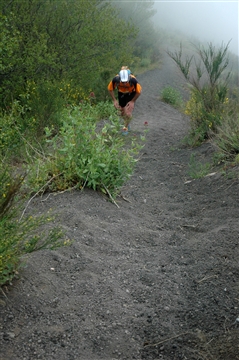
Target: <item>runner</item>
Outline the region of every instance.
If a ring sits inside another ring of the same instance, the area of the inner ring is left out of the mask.
[[[108,85],[108,90],[113,102],[116,109],[119,109],[124,120],[123,134],[127,135],[130,128],[129,124],[132,118],[132,114],[135,104],[135,102],[141,94],[142,88],[134,75],[132,75],[130,70],[125,66],[123,66],[118,74],[112,79]],[[116,100],[114,91],[117,87],[118,91],[118,101]]]

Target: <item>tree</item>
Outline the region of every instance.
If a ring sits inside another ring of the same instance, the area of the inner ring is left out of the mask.
[[[58,81],[69,79],[74,83],[86,89],[91,87],[93,81],[105,67],[112,70],[125,61],[129,62],[132,57],[132,49],[130,45],[132,39],[135,34],[134,26],[126,23],[117,14],[116,10],[108,3],[98,0],[87,1],[83,0],[68,0],[62,1],[51,0],[0,0],[0,12],[9,20],[9,28],[4,23],[2,27],[13,43],[17,33],[17,46],[11,48],[12,68],[1,67],[1,83],[3,88],[16,98],[26,87],[27,82]],[[7,40],[2,47],[7,51]]]

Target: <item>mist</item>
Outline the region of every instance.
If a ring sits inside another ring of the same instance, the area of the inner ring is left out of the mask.
[[[238,1],[173,1],[167,0],[165,1],[155,1],[154,7],[157,12],[153,19],[156,25],[166,30],[181,32],[190,38],[195,38],[204,43],[212,42],[216,46],[227,44],[230,40],[229,51],[238,56],[238,27],[239,5]]]

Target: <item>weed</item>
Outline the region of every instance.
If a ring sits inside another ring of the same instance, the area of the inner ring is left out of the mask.
[[[206,176],[209,172],[211,168],[211,166],[209,163],[203,164],[199,162],[196,161],[196,158],[195,153],[192,153],[190,157],[189,168],[188,173],[190,177],[194,179],[198,179]]]
[[[54,219],[48,214],[41,216],[34,216],[30,215],[26,216],[20,216],[23,209],[24,200],[20,192],[23,180],[22,176],[13,177],[6,166],[1,166],[0,169],[0,239],[0,286],[11,282],[14,277],[18,274],[19,267],[21,266],[21,259],[22,255],[38,250],[48,248],[53,249],[66,244],[69,242],[63,240],[63,232],[58,228],[47,228],[47,225]]]

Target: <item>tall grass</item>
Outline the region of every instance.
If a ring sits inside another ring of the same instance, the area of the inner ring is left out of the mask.
[[[67,244],[68,241],[64,240],[64,236],[61,230],[55,227],[46,227],[47,224],[51,223],[53,219],[50,214],[46,214],[39,216],[23,215],[24,209],[24,198],[21,192],[21,188],[24,178],[20,175],[14,176],[8,166],[1,164],[0,169],[0,286],[11,283],[12,279],[17,276],[22,263],[22,256],[33,251],[47,248],[52,249]]]

